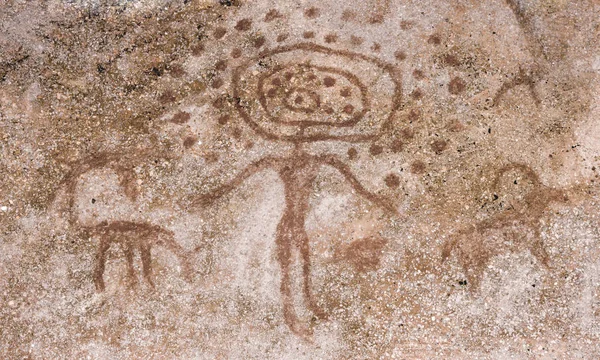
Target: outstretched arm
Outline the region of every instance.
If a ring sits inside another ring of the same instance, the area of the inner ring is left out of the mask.
[[[240,173],[227,183],[213,190],[213,191],[195,196],[193,196],[190,202],[191,207],[206,206],[223,196],[237,187],[245,180],[256,173],[267,168],[273,167],[277,164],[278,160],[277,158],[267,157],[259,160],[249,165]]]
[[[319,162],[337,169],[345,178],[357,193],[373,203],[394,214],[398,214],[396,207],[386,199],[368,191],[358,180],[351,171],[350,167],[333,155],[317,156]]]

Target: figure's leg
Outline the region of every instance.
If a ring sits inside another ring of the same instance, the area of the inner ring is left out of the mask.
[[[151,243],[141,243],[140,246],[141,257],[143,274],[144,277],[150,285],[150,286],[154,288],[154,284],[152,279],[152,275],[151,252]]]
[[[295,311],[292,296],[290,268],[292,261],[292,255],[293,227],[293,220],[289,213],[285,213],[277,227],[276,237],[277,255],[281,270],[281,282],[280,289],[283,307],[283,315],[286,323],[295,334],[302,335],[306,335],[310,332],[307,327],[302,328]]]
[[[133,244],[129,241],[124,241],[123,243],[125,255],[127,263],[128,273],[128,277],[130,282],[130,286],[135,286],[137,283],[137,278],[135,274],[135,271],[133,261]]]
[[[110,244],[109,240],[105,237],[100,237],[98,250],[96,257],[96,265],[94,271],[94,281],[97,292],[103,292],[105,289],[105,284],[103,280],[103,275],[105,268],[106,257],[106,253],[109,248]]]
[[[537,227],[534,230],[534,237],[533,242],[530,248],[532,254],[544,267],[548,268],[550,259],[542,240],[541,233],[540,229],[538,228],[539,224],[532,224]]]
[[[320,319],[326,319],[327,315],[325,311],[317,305],[316,301],[314,298],[312,290],[311,271],[310,251],[309,240],[308,236],[305,231],[304,226],[299,230],[298,228],[297,240],[302,259],[303,277],[303,288],[304,298],[306,305],[313,313],[316,316]]]

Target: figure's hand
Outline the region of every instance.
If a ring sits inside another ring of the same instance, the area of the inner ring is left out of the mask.
[[[202,207],[200,208],[202,208],[210,206],[214,201],[214,197],[209,194],[201,194],[191,198],[189,202],[189,207],[194,208]]]
[[[390,201],[386,198],[381,198],[380,196],[380,203],[379,205],[383,207],[386,211],[390,213],[390,215],[399,216],[400,214],[396,206]]]
[[[203,208],[208,206],[212,203],[212,199],[205,194],[198,195],[192,196],[187,196],[183,198],[176,201],[177,206],[181,209],[191,210],[199,207]]]

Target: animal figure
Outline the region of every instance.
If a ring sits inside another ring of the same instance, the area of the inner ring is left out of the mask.
[[[133,262],[134,250],[138,250],[141,256],[143,276],[151,287],[155,287],[152,277],[151,250],[153,246],[160,245],[172,251],[178,258],[183,269],[183,275],[188,281],[191,277],[191,269],[186,251],[174,240],[174,233],[159,226],[148,223],[125,221],[103,221],[97,225],[81,228],[93,238],[98,237],[99,241],[94,272],[94,283],[98,292],[104,292],[105,286],[103,276],[107,259],[106,254],[112,244],[117,243],[121,245],[127,261],[128,275],[133,286],[137,283]]]
[[[516,251],[529,250],[539,263],[548,268],[550,259],[542,240],[540,227],[540,223],[551,205],[557,203],[564,203],[569,201],[568,193],[575,189],[552,188],[543,184],[536,173],[528,165],[517,163],[511,163],[499,169],[495,178],[491,185],[491,191],[500,192],[500,180],[509,173],[516,173],[525,181],[531,183],[531,189],[518,201],[512,202],[501,211],[488,218],[466,227],[455,233],[443,247],[442,252],[443,261],[449,258],[454,251],[465,272],[472,289],[477,289],[486,267],[491,258],[503,250]]]

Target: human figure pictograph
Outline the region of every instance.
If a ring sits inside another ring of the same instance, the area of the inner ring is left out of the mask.
[[[289,155],[265,157],[249,165],[230,181],[208,193],[194,196],[190,201],[191,207],[205,207],[238,187],[246,179],[262,170],[271,169],[276,171],[284,186],[285,208],[276,230],[275,237],[278,261],[281,269],[281,293],[284,320],[294,333],[304,336],[311,335],[311,327],[300,321],[294,306],[292,284],[293,251],[299,251],[302,270],[302,296],[307,308],[320,319],[326,318],[326,313],[317,304],[312,292],[311,277],[310,240],[305,229],[306,216],[309,210],[309,199],[314,182],[321,167],[326,166],[336,169],[360,196],[392,214],[397,212],[393,204],[386,199],[366,189],[342,160],[333,154],[312,154],[305,147],[306,143],[322,141],[369,142],[378,139],[389,127],[400,102],[401,92],[398,77],[393,67],[377,59],[360,54],[332,49],[311,43],[301,43],[263,51],[255,58],[250,59],[235,69],[232,76],[233,96],[238,114],[256,133],[269,140],[292,143],[294,148]],[[260,68],[259,63],[279,64],[265,70]],[[372,107],[374,92],[377,97],[378,107]],[[369,71],[356,71],[367,66]]]

